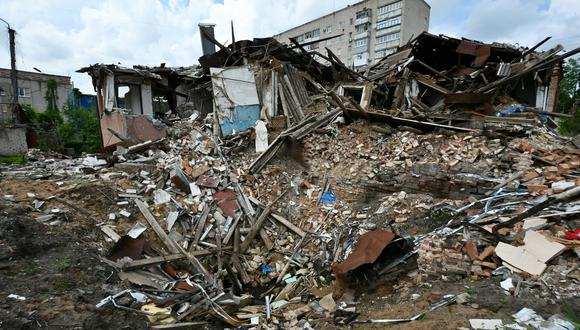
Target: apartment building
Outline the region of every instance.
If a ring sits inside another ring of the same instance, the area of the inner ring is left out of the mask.
[[[57,94],[58,96],[57,103],[60,110],[66,103],[73,87],[69,76],[55,75],[35,72],[21,71],[17,71],[18,83],[18,100],[19,104],[26,104],[30,105],[38,111],[43,112],[46,110],[48,103],[45,97],[48,86],[47,84],[49,80],[54,80],[57,84]],[[12,92],[13,90],[10,77],[11,69],[0,68],[0,119],[11,117],[10,105],[12,101]]]
[[[291,29],[274,36],[279,41],[290,44],[290,38],[295,38],[300,44],[308,44],[304,47],[310,51],[318,51],[325,55],[325,46],[338,56],[347,66],[359,69],[369,65],[395,51],[397,47],[405,43],[422,32],[428,30],[429,24],[430,6],[423,0],[364,0]]]

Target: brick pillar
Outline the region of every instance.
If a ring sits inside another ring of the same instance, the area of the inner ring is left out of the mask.
[[[546,107],[544,111],[552,112],[556,110],[557,106],[557,102],[559,90],[559,84],[561,77],[561,73],[562,61],[557,61],[552,68],[552,73],[550,78],[550,82],[548,92],[548,96],[547,94],[548,99],[546,103]]]

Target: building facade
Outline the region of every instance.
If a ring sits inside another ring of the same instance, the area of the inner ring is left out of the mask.
[[[348,66],[360,69],[372,64],[376,61],[395,51],[397,47],[404,44],[424,31],[427,31],[429,26],[430,6],[423,0],[364,0],[291,29],[274,36],[279,41],[290,44],[290,38],[294,38],[301,44],[306,44],[305,49],[311,51],[317,51],[325,55],[327,47]],[[330,37],[336,37],[331,39],[323,40]]]
[[[62,76],[35,72],[21,71],[17,71],[18,85],[18,100],[20,104],[26,104],[31,105],[37,112],[44,112],[47,107],[47,102],[45,98],[47,87],[48,80],[54,80],[57,84],[58,106],[60,110],[66,104],[73,87],[69,76]],[[0,116],[9,117],[10,105],[12,101],[12,92],[13,90],[10,77],[10,69],[0,68]]]

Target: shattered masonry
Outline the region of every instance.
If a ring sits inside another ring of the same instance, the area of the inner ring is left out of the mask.
[[[132,68],[98,64],[78,70],[90,74],[96,89],[103,147],[112,155],[58,160],[31,150],[30,159],[37,160],[24,167],[3,168],[1,176],[10,180],[47,180],[58,185],[60,197],[4,194],[5,203],[32,203],[36,220],[48,226],[61,226],[66,215],[83,209],[63,196],[86,185],[111,189],[110,204],[106,210],[87,209],[81,212],[100,231],[104,265],[115,273],[106,295],[94,302],[98,311],[141,314],[152,326],[167,325],[179,326],[216,325],[237,327],[306,328],[335,324],[424,322],[450,304],[465,305],[478,295],[465,293],[465,286],[483,282],[504,297],[558,302],[577,297],[579,249],[580,150],[575,142],[556,133],[561,114],[554,112],[562,60],[579,52],[579,48],[563,53],[561,45],[544,52],[495,43],[490,44],[423,33],[361,74],[348,69],[333,53],[305,52],[300,45],[286,46],[270,38],[237,41],[199,59],[200,66],[177,68],[136,66]],[[529,308],[505,314],[518,326],[568,324],[559,314],[544,318]],[[421,307],[409,305],[402,315],[386,307],[377,312],[375,290],[389,287],[389,298],[405,304],[421,297],[435,297]],[[475,328],[502,324],[502,320],[473,318],[468,322]],[[430,287],[448,282],[453,292],[437,293]],[[119,95],[121,85],[129,88],[123,96]]]

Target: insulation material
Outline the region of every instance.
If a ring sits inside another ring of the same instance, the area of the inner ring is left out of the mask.
[[[111,112],[116,105],[115,90],[114,77],[115,76],[111,74],[107,74],[105,79],[104,92],[104,99],[105,111],[107,112]]]
[[[256,123],[255,130],[256,134],[255,147],[256,153],[261,153],[267,150],[268,146],[268,133],[266,125],[264,121],[258,120]]]
[[[260,109],[258,96],[253,72],[251,72],[247,66],[242,67],[220,68],[209,68],[211,73],[214,97],[214,112],[216,116],[222,136],[227,136],[247,129],[253,127],[260,116]]]

